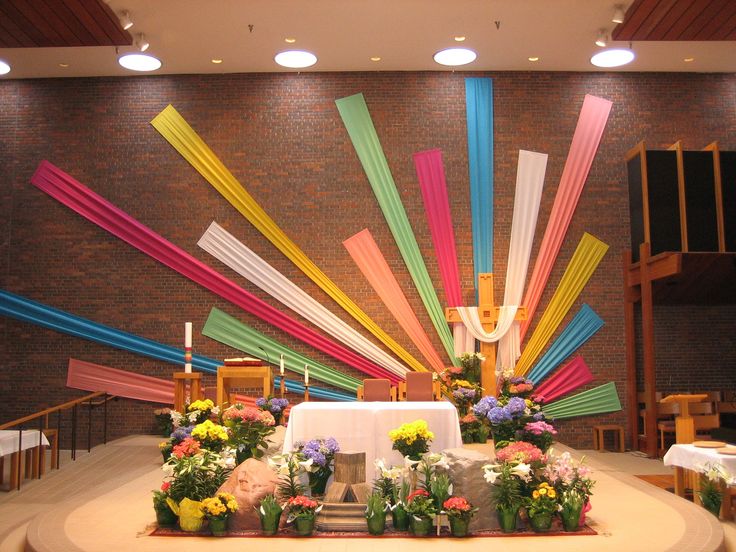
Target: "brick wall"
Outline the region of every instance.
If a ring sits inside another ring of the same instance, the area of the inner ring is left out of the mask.
[[[473,286],[463,78],[479,74],[433,73],[303,73],[0,81],[0,216],[0,285],[5,289],[48,305],[170,345],[181,345],[184,320],[194,321],[194,352],[217,358],[241,354],[198,334],[213,305],[305,354],[358,377],[358,372],[315,351],[203,289],[96,227],[28,183],[39,161],[46,158],[160,234],[274,306],[276,302],[196,247],[196,242],[213,219],[340,316],[342,311],[278,252],[175,152],[148,122],[170,102],[175,106],[279,225],[367,313],[416,357],[420,356],[354,266],[340,242],[366,227],[370,229],[438,350],[440,345],[385,223],[335,107],[334,99],[363,92],[433,282],[440,283],[411,156],[414,151],[440,147],[443,152],[465,296],[471,298]],[[611,117],[550,282],[558,282],[584,230],[608,243],[611,248],[566,320],[586,301],[601,315],[607,325],[580,350],[600,384],[613,379],[624,402],[625,376],[621,250],[629,245],[625,152],[642,139],[652,148],[662,148],[679,139],[692,150],[718,139],[723,149],[736,149],[736,75],[713,74],[493,73],[495,96],[495,272],[500,283],[505,273],[518,148],[550,154],[534,255],[543,233],[585,93],[613,100]],[[167,378],[177,367],[0,317],[0,421],[83,394],[64,387],[68,357]],[[657,310],[658,371],[667,391],[703,386],[735,387],[736,349],[733,345],[734,309],[730,307]],[[112,437],[153,429],[152,405],[122,400],[110,406]],[[561,423],[561,439],[575,447],[591,446],[589,426],[600,421],[625,421],[624,412]],[[545,292],[540,305],[548,303],[555,285]]]

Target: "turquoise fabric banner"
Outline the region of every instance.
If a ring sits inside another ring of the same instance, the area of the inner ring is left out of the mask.
[[[493,95],[492,80],[488,78],[465,78],[466,96],[466,109],[468,140],[468,154],[474,261],[475,286],[477,295],[478,273],[493,273],[493,178],[494,164],[493,151]]]
[[[588,304],[583,304],[580,310],[559,336],[552,344],[533,369],[525,376],[532,380],[536,385],[592,336],[604,325],[603,321]]]
[[[26,322],[137,354],[178,365],[184,366],[184,350],[170,346],[88,320],[11,293],[5,290],[0,290],[0,314]],[[339,401],[355,401],[355,396],[329,389],[310,386],[310,394],[316,397]],[[200,355],[192,354],[192,366],[204,372],[217,373],[217,367],[223,362]],[[285,386],[290,392],[303,393],[304,389],[302,383],[285,380]],[[280,384],[280,378],[275,378],[276,385]]]
[[[405,263],[433,324],[452,363],[458,363],[454,351],[454,340],[447,323],[434,286],[429,275],[388,165],[364,98],[362,93],[336,100],[339,112],[376,197]]]

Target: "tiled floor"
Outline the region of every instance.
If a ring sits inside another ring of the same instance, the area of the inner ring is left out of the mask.
[[[297,547],[301,551],[355,552],[400,550],[407,551],[448,550],[448,540],[390,539],[278,539],[222,539],[149,537],[147,530],[154,520],[150,491],[161,483],[160,458],[156,445],[159,439],[151,435],[128,438],[100,447],[38,481],[25,483],[21,492],[2,493],[0,499],[0,550],[10,552],[23,550],[27,534],[31,550],[60,552],[73,551],[176,551],[200,549],[204,546],[222,551],[239,550],[253,546],[279,550]],[[719,550],[736,550],[736,530],[733,523],[719,523],[705,510],[628,474],[667,474],[669,470],[658,461],[627,454],[581,451],[595,470],[597,482],[590,522],[599,535],[546,538],[543,542],[538,538],[507,537],[489,540],[471,539],[451,541],[451,550],[492,548],[494,552],[543,550],[547,552],[604,551]]]

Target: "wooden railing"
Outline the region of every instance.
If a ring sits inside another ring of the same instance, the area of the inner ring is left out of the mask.
[[[62,411],[71,410],[71,460],[76,460],[77,441],[79,421],[79,406],[87,406],[87,451],[91,452],[92,432],[92,411],[94,407],[103,406],[103,444],[107,443],[107,402],[115,397],[104,391],[100,391],[40,411],[5,423],[0,424],[0,430],[15,429],[18,433],[18,463],[23,449],[22,444],[23,431],[30,429],[38,430],[38,446],[39,453],[34,455],[35,467],[33,472],[39,479],[43,471],[42,467],[44,460],[41,453],[43,433],[52,434],[56,441],[52,451],[57,456],[52,458],[52,467],[59,468],[58,445],[61,435]],[[20,488],[21,478],[21,470],[17,468],[16,480],[10,482],[11,488]],[[50,427],[49,418],[55,414],[56,428]]]

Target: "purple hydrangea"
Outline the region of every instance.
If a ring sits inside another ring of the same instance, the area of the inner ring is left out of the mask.
[[[518,415],[523,414],[526,408],[526,403],[524,399],[519,397],[510,398],[506,407],[511,415]]]
[[[176,444],[191,436],[191,433],[193,429],[193,426],[181,426],[173,431],[171,435],[171,441]]]
[[[264,397],[260,397],[255,400],[255,403],[258,408],[262,408],[266,405],[267,401],[268,400]]]
[[[491,409],[498,406],[498,402],[496,398],[492,396],[486,396],[481,399],[478,403],[473,406],[473,410],[474,414],[478,417],[486,417]]]
[[[271,412],[280,412],[288,406],[289,402],[287,399],[281,398],[272,398],[271,401]]]
[[[536,421],[541,421],[546,419],[545,415],[541,410],[533,415],[533,419]]]
[[[339,446],[336,440],[332,437],[327,439],[313,439],[298,447],[300,451],[307,459],[311,459],[315,465],[322,467],[328,466],[334,457],[334,454],[340,450]]]
[[[476,393],[476,389],[462,388],[457,388],[453,393],[453,398],[459,401],[471,401],[475,399]]]
[[[488,410],[487,417],[492,424],[500,424],[506,421],[510,421],[512,419],[512,415],[506,407],[496,406]]]

